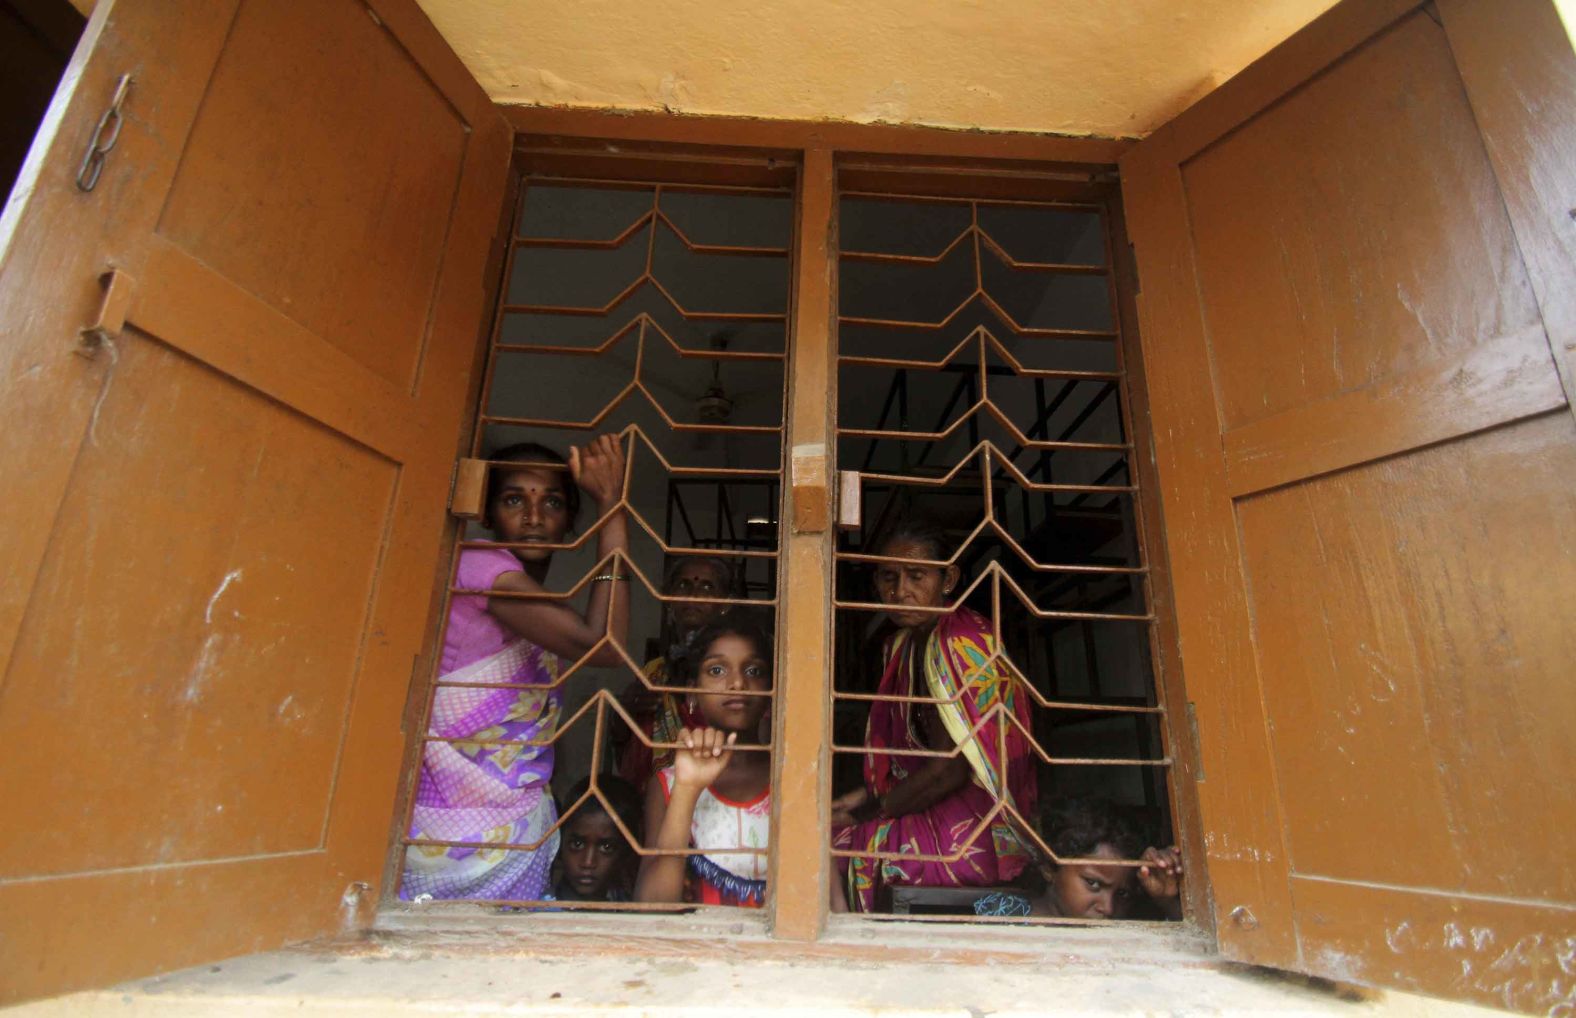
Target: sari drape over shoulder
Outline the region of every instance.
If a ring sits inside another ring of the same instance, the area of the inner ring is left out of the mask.
[[[436,691],[428,735],[451,741],[429,741],[424,745],[410,833],[414,839],[526,845],[541,840],[557,819],[549,787],[554,761],[553,746],[523,744],[553,737],[561,710],[559,691],[540,688],[486,688],[492,686],[548,686],[559,676],[559,658],[502,627],[485,612],[486,597],[459,594],[452,599],[440,681],[475,685],[441,687]],[[399,897],[416,897],[541,900],[559,838],[556,832],[534,851],[410,845]],[[502,550],[481,549],[462,552],[459,586],[489,590],[499,574],[522,568],[512,555]]]
[[[948,701],[935,706],[945,729],[970,765],[971,783],[922,812],[896,817],[880,817],[834,831],[837,849],[911,855],[959,856],[947,863],[859,857],[848,859],[847,877],[850,906],[861,911],[872,911],[882,885],[986,886],[1014,879],[1030,859],[1009,815],[1001,812],[975,834],[1001,798],[1026,819],[1032,819],[1037,797],[1034,759],[1027,734],[1032,724],[1028,696],[993,659],[998,647],[988,619],[963,607],[941,618],[917,648],[911,631],[899,630],[886,645],[886,665],[877,693],[887,696],[921,695]],[[927,750],[914,716],[916,704],[878,700],[870,709],[866,746],[878,750]],[[925,763],[926,757],[901,753],[868,753],[864,767],[866,787],[881,797]]]

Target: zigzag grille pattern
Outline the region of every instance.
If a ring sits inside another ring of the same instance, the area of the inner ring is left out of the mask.
[[[1117,319],[1108,250],[1102,263],[1018,259],[981,224],[981,209],[1006,203],[916,197],[916,203],[967,207],[968,225],[940,245],[909,252],[842,250],[840,260],[876,267],[860,277],[867,289],[874,286],[870,272],[967,268],[968,294],[941,317],[896,318],[839,311],[845,337],[851,327],[885,329],[924,345],[975,308],[987,317],[941,356],[839,355],[840,370],[886,371],[892,382],[878,420],[838,421],[844,483],[859,483],[863,502],[885,492],[879,511],[863,508],[859,530],[839,540],[837,591],[841,673],[833,695],[834,710],[857,711],[882,702],[912,707],[960,703],[970,680],[990,669],[1031,705],[1035,723],[1027,726],[998,700],[971,728],[972,739],[1004,740],[1015,729],[1040,767],[1042,787],[1062,768],[1129,767],[1164,775],[1172,760],[1168,752],[1103,754],[1056,752],[1059,729],[1046,722],[1051,714],[1131,719],[1144,726],[1165,712],[1152,697],[1137,703],[1048,695],[1043,663],[1027,669],[1019,659],[1052,657],[1004,636],[1004,612],[1026,622],[1030,633],[1049,633],[1045,626],[1125,625],[1147,647],[1153,622],[1141,533],[1135,533],[1136,561],[1058,561],[1030,550],[1028,509],[1014,515],[1009,507],[1045,500],[1047,525],[1054,525],[1055,511],[1106,513],[1130,529],[1141,526],[1132,503],[1139,490],[1133,476],[1119,330],[1030,325],[1009,313],[987,284],[986,266],[1016,274],[1105,277],[1114,323]],[[869,620],[890,607],[865,593],[860,568],[884,563],[967,568],[992,549],[995,554],[937,608],[903,607],[904,611],[942,616],[967,603],[990,619],[995,646],[987,658],[956,679],[953,697],[877,694],[847,681],[855,643],[869,631]],[[950,516],[949,553],[945,559],[906,559],[876,553],[881,527],[907,503],[921,510],[942,498],[951,506],[977,496],[972,523],[960,525],[961,507]],[[1002,815],[1048,862],[1081,862],[1055,854],[1034,816],[999,787],[991,790],[995,804],[952,853],[928,854],[905,844],[889,851],[830,848],[835,858],[956,864]],[[1029,367],[1023,350],[1050,339],[1052,347],[1036,349],[1036,365],[1063,340],[1100,340],[1112,345],[1116,370],[1092,370],[1078,362]],[[957,382],[953,398],[932,428],[913,423],[908,387],[912,380],[943,377]],[[873,747],[845,727],[833,744],[834,762],[881,756],[958,759],[965,739],[943,750]],[[1098,605],[1049,603],[1081,584],[1123,581],[1137,608],[1107,611]],[[1078,431],[1102,409],[1118,422],[1121,440],[1091,439]],[[1034,386],[1038,408],[998,396],[1002,377]],[[1070,456],[1115,456],[1105,470],[1069,462],[1056,480],[1052,468]],[[976,432],[983,421],[995,425],[1015,448],[1010,451]],[[894,448],[901,453],[899,469],[871,469],[877,456]],[[1098,215],[1105,235],[1102,207],[1015,203]],[[1048,426],[1058,411],[1072,423],[1056,436]],[[1049,382],[1064,386],[1047,409],[1043,386]],[[929,455],[939,449],[951,465],[930,466]],[[967,428],[968,449],[947,455]],[[1037,535],[1039,545],[1059,547],[1054,533]],[[901,443],[914,443],[922,449],[917,462]],[[895,275],[892,295],[902,294],[903,275]],[[849,472],[863,448],[865,468]],[[1088,397],[1080,411],[1074,394]]]
[[[667,185],[619,183],[606,190],[644,189],[651,203],[630,222],[596,236],[517,236],[508,249],[504,278],[513,282],[519,251],[612,251],[643,245],[641,270],[610,299],[594,306],[501,300],[495,319],[471,456],[477,459],[504,429],[524,429],[573,441],[573,434],[604,429],[617,412],[643,405],[655,413],[659,428],[672,435],[778,437],[780,442],[784,380],[775,398],[775,425],[681,420],[655,391],[658,379],[649,351],[660,348],[682,359],[725,365],[742,362],[786,364],[786,352],[687,347],[648,310],[629,309],[639,294],[653,294],[660,313],[691,323],[786,323],[786,314],[686,306],[675,294],[657,254],[659,235],[675,238],[687,253],[715,259],[780,259],[786,288],[788,246],[771,244],[741,245],[697,242],[664,205]],[[551,589],[533,594],[464,589],[451,571],[445,598],[481,594],[493,599],[573,603],[584,597],[600,574],[628,575],[629,585],[614,584],[613,595],[663,610],[674,604],[749,605],[772,611],[778,606],[774,590],[763,596],[681,596],[663,591],[663,576],[640,559],[674,561],[689,556],[719,556],[776,567],[776,536],[765,546],[710,547],[674,540],[671,520],[653,519],[631,495],[637,469],[648,468],[651,483],[696,483],[769,485],[775,493],[781,484],[780,449],[769,466],[684,465],[664,451],[650,428],[633,421],[616,431],[627,459],[618,500],[567,541],[532,548],[570,554],[592,548],[612,517],[621,513],[631,533],[631,550],[602,556],[569,579],[554,571]],[[684,695],[690,688],[651,680],[625,643],[606,633],[574,661],[565,661],[548,685],[435,680],[422,722],[424,744],[447,744],[473,753],[484,749],[562,747],[589,734],[589,791],[564,807],[554,824],[533,841],[462,841],[406,837],[409,846],[490,851],[534,851],[550,843],[581,812],[594,808],[606,814],[637,855],[697,855],[696,850],[648,850],[618,815],[603,788],[603,775],[609,770],[611,733],[621,729],[624,739],[654,750],[674,750],[678,744],[652,738],[621,698],[608,688],[598,689],[561,719],[549,735],[531,740],[492,738],[483,733],[461,738],[439,737],[427,728],[434,700],[441,690],[475,688],[570,692],[585,689],[592,660],[611,652],[617,660],[618,684],[636,682],[649,693]],[[488,412],[502,357],[582,359],[582,376],[609,377],[627,371],[626,380],[599,408],[570,415],[508,415]],[[595,317],[609,321],[605,337],[589,345],[503,340],[505,323],[526,318],[548,322]],[[666,911],[685,906],[576,902],[571,907]],[[563,184],[596,191],[596,184],[530,182],[522,196],[522,207],[546,189]],[[526,544],[464,539],[457,548],[520,548]],[[561,463],[514,461],[514,465],[564,472]],[[682,190],[732,195],[740,189],[687,186]],[[766,850],[740,845],[729,853],[760,856]],[[744,744],[734,748],[745,753],[770,751],[768,745]],[[622,367],[614,358],[633,347],[633,365]],[[772,690],[739,694],[771,699]],[[634,549],[638,539],[649,549],[644,556]],[[581,234],[593,232],[587,224],[576,223]],[[502,905],[528,905],[532,902],[498,901]]]

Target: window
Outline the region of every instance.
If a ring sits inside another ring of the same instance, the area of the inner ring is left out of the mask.
[[[847,889],[862,909],[913,914],[1022,909],[1038,895],[1035,860],[1096,856],[1135,860],[1145,847],[1173,844],[1160,715],[1150,661],[1148,600],[1106,218],[1101,203],[952,198],[859,190],[845,186],[839,198],[838,463],[856,524],[844,527],[837,550],[837,656],[834,671],[834,792],[885,791],[906,813],[872,819],[834,839],[834,855],[854,872]],[[924,809],[913,809],[916,784],[949,760],[962,789]],[[1108,917],[1153,906],[1136,888],[1117,887],[1115,900],[1089,898],[1077,912]],[[947,734],[925,736],[940,719]],[[1065,914],[1073,902],[1044,906]]]
[[[775,621],[792,175],[779,169],[758,186],[563,178],[537,171],[524,177],[471,451],[481,501],[458,547],[444,615],[444,655],[421,728],[426,733],[407,816],[399,895],[408,899],[457,897],[515,907],[552,900],[561,908],[640,908],[629,900],[640,855],[683,855],[691,884],[723,888],[730,903],[762,904],[770,802],[762,792],[741,803],[717,792],[696,804],[694,827],[708,836],[701,850],[644,848],[641,816],[646,787],[670,764],[683,726],[704,724],[707,708],[693,688],[707,648],[687,646],[718,621],[771,638]],[[563,457],[600,435],[614,436],[626,459],[610,499],[582,506],[566,531],[509,533],[500,499],[529,470],[563,501],[577,495]],[[741,688],[735,759],[759,761],[759,785],[768,778],[771,651],[758,643],[760,688]],[[570,651],[544,657],[533,650],[550,630],[540,617],[503,616],[497,603],[555,605],[596,634]],[[499,592],[494,576],[512,567],[536,578],[534,589]],[[708,826],[734,821],[738,837],[712,836]],[[627,540],[609,537],[621,524]]]
[[[845,513],[832,557],[796,561],[801,575],[832,593],[822,611],[836,616],[821,683],[800,667],[793,706],[829,696],[831,753],[773,744],[768,716],[744,753],[774,753],[774,790],[806,771],[841,795],[867,785],[866,762],[984,758],[960,778],[974,802],[963,841],[921,849],[919,862],[953,868],[973,841],[1018,838],[1017,860],[951,891],[887,881],[862,898],[846,871],[897,862],[899,847],[850,842],[843,814],[819,810],[809,831],[803,784],[779,805],[780,828],[712,849],[754,880],[766,877],[767,839],[779,837],[777,871],[822,872],[858,910],[875,915],[972,915],[990,892],[1038,901],[1033,860],[1063,857],[1043,834],[1042,804],[1098,795],[1152,834],[1119,856],[1119,873],[1145,844],[1171,844],[1166,752],[1150,663],[1151,624],[1105,207],[1101,201],[950,197],[849,185],[838,194],[836,405],[829,408]],[[785,395],[815,410],[815,358],[790,360],[790,274],[817,271],[804,254],[793,264],[794,216],[812,217],[790,171],[770,160],[652,163],[558,153],[528,158],[472,443],[472,478],[500,477],[525,441],[561,451],[598,433],[617,434],[629,462],[615,503],[554,543],[543,590],[491,595],[504,600],[583,606],[599,582],[628,602],[627,636],[608,635],[530,682],[502,683],[525,703],[543,688],[557,691],[557,713],[533,728],[493,718],[482,733],[432,728],[422,753],[539,764],[558,811],[534,821],[435,835],[422,793],[413,796],[400,851],[436,858],[477,853],[497,862],[591,848],[581,817],[602,817],[605,851],[627,861],[703,851],[629,846],[650,835],[621,803],[620,777],[639,786],[670,761],[679,725],[699,722],[685,671],[694,616],[731,608],[759,612],[773,631],[785,581],[778,537],[799,502],[785,487]],[[905,565],[955,572],[926,622],[961,607],[1007,692],[1000,709],[948,714],[964,697],[884,681],[892,616],[878,588],[881,568],[904,567],[882,545],[895,521],[919,516],[940,525],[940,547]],[[671,909],[676,902],[571,901],[560,862],[534,862],[537,892],[462,896],[511,907]],[[939,723],[952,734],[906,755],[872,737],[871,714],[893,711],[912,730]],[[428,704],[500,690],[497,678],[476,682],[445,667]],[[1012,743],[1018,795],[988,785],[990,740]],[[476,504],[458,553],[499,550],[476,484]],[[597,553],[613,512],[624,515],[628,547]],[[454,574],[444,619],[481,592]],[[563,475],[567,468],[530,453],[525,464]],[[433,894],[407,873],[402,898]],[[776,656],[803,663],[806,646]]]

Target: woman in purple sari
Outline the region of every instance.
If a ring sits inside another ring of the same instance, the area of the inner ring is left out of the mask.
[[[553,747],[525,743],[552,740],[558,722],[560,693],[550,687],[565,662],[579,659],[608,635],[621,644],[627,632],[629,596],[611,597],[611,584],[628,579],[613,572],[595,577],[584,616],[562,602],[464,594],[452,596],[428,735],[444,740],[425,742],[410,835],[420,840],[539,846],[532,850],[418,844],[408,847],[400,897],[541,900],[546,890],[549,869],[557,850],[556,811],[548,784],[553,772]],[[494,453],[484,523],[503,547],[463,549],[458,568],[457,587],[497,594],[542,592],[555,544],[561,543],[575,520],[581,488],[596,502],[599,517],[617,506],[624,477],[624,454],[616,437],[603,435],[565,459],[550,449],[526,442]],[[621,512],[608,517],[598,535],[598,557],[627,549],[626,525]],[[613,665],[623,660],[606,645],[588,659],[591,665]]]
[[[935,704],[882,700],[872,704],[865,745],[875,751],[866,756],[863,786],[837,798],[833,805],[834,847],[873,854],[846,859],[846,904],[858,911],[872,911],[883,886],[987,886],[1013,880],[1030,859],[1006,812],[985,823],[1000,798],[1024,817],[1033,817],[1037,794],[1034,760],[1027,735],[1031,723],[1028,698],[1006,670],[991,660],[998,648],[989,620],[962,605],[948,613],[922,611],[943,606],[960,576],[957,567],[883,561],[876,568],[875,583],[880,601],[894,607],[887,617],[898,627],[884,646],[885,665],[877,694],[953,701]],[[945,539],[939,527],[918,518],[896,524],[876,548],[881,557],[938,562],[946,558]],[[958,857],[951,862],[881,858],[878,854]],[[914,755],[903,750],[949,751],[961,751],[951,758]]]

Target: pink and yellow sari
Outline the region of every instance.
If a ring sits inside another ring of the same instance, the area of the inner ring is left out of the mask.
[[[448,741],[425,742],[410,831],[411,838],[495,844],[542,844],[534,850],[414,845],[408,847],[399,897],[540,900],[547,891],[549,870],[558,848],[558,833],[546,836],[558,817],[549,786],[554,764],[553,745],[523,745],[530,740],[551,740],[559,718],[560,694],[555,688],[487,688],[502,685],[549,686],[560,673],[558,657],[508,631],[487,613],[485,596],[458,594],[452,599],[439,682],[468,684],[437,689],[428,734]],[[488,590],[499,575],[522,568],[512,555],[501,549],[469,549],[461,554],[458,586]]]
[[[987,886],[1012,880],[1023,870],[1030,858],[1007,813],[999,814],[975,834],[1000,797],[1025,817],[1033,817],[1037,795],[1034,759],[1026,732],[1031,724],[1028,696],[991,659],[997,648],[988,620],[970,609],[961,608],[941,619],[920,648],[913,647],[914,635],[905,629],[893,635],[886,647],[886,666],[877,692],[882,695],[957,699],[937,706],[944,727],[970,764],[973,781],[923,812],[897,817],[880,817],[834,831],[834,844],[838,849],[909,855],[960,856],[952,862],[856,857],[847,860],[848,897],[851,909],[873,911],[880,887],[894,885],[941,886]],[[916,704],[878,700],[871,708],[866,745],[873,749],[926,749],[910,718]],[[864,768],[866,787],[876,796],[884,795],[927,760],[920,755],[868,753]],[[1022,730],[1005,715],[1016,717]]]

